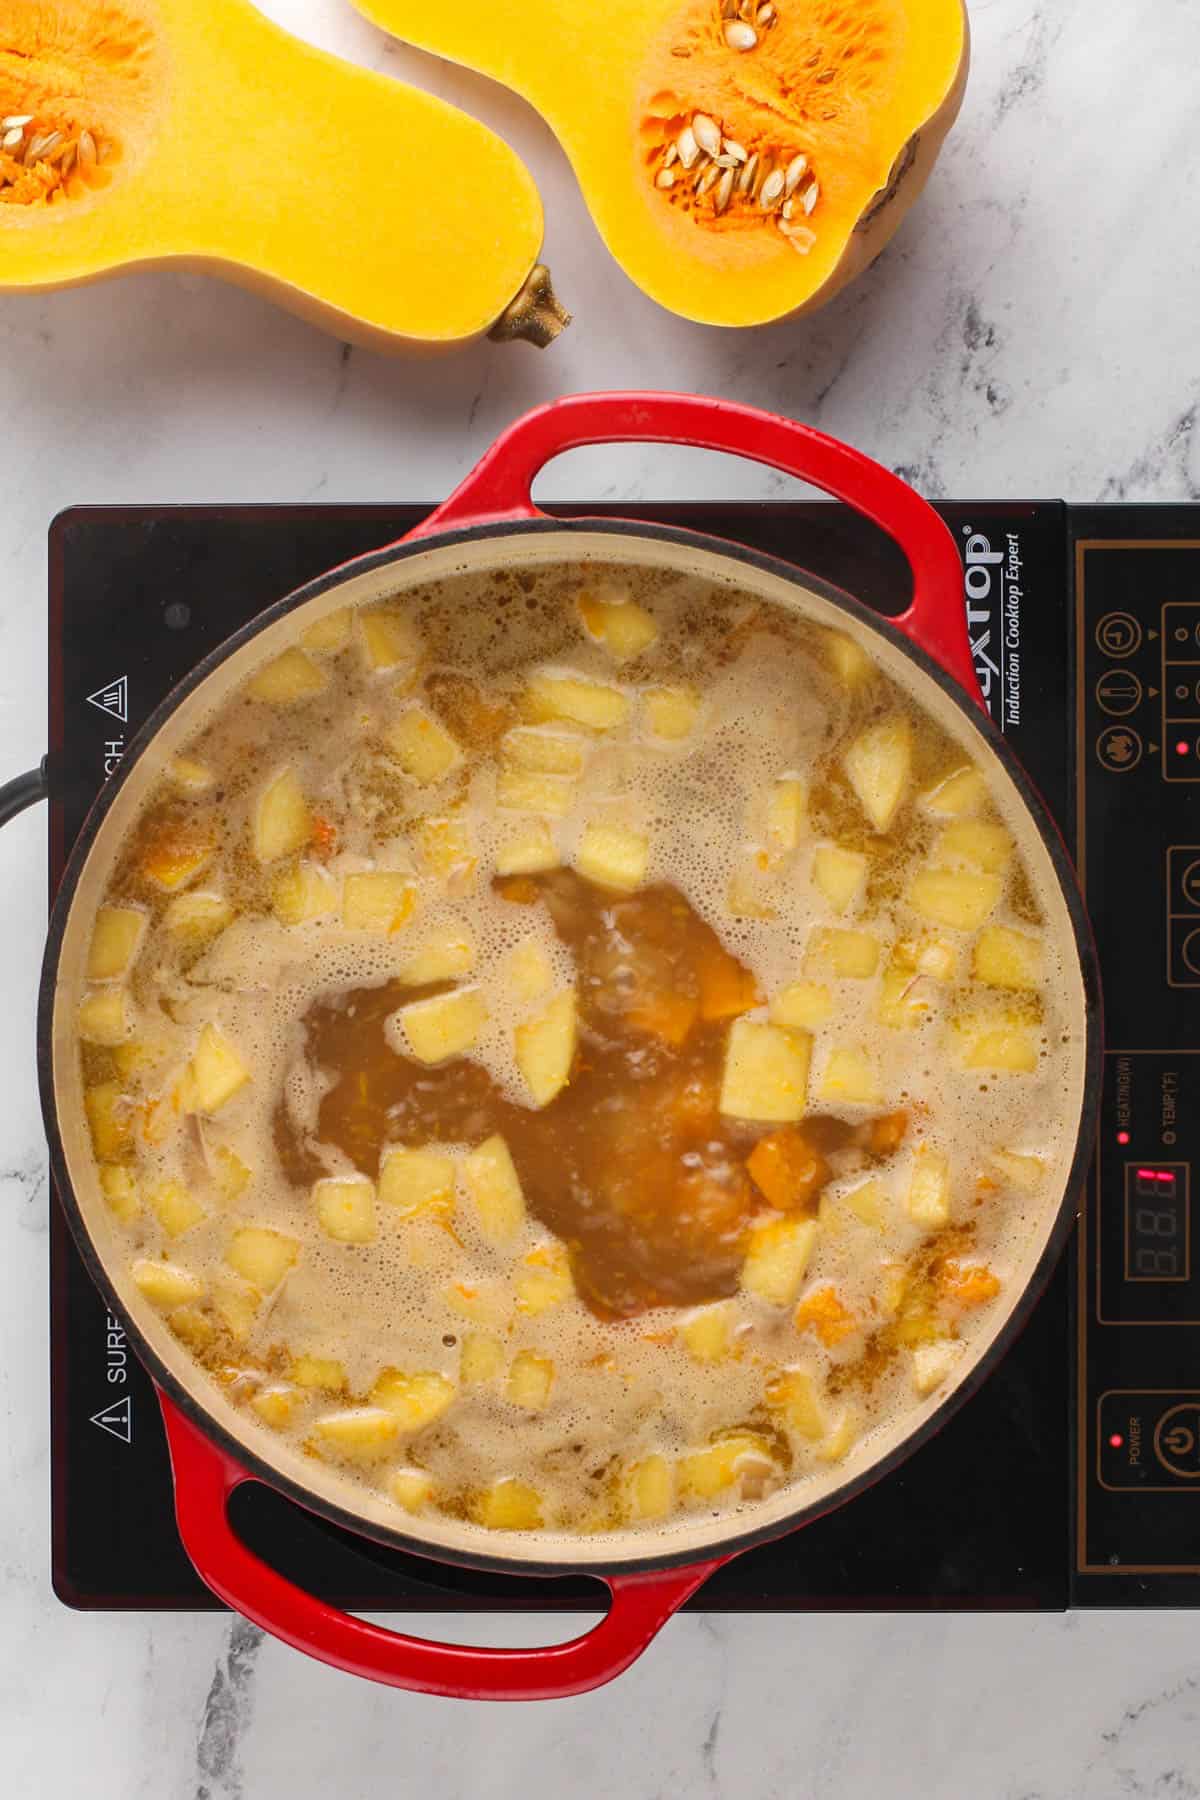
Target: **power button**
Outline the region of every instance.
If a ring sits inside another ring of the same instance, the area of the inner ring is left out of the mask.
[[[1110,1390],[1101,1397],[1097,1409],[1097,1474],[1101,1486],[1111,1491],[1174,1492],[1200,1494],[1200,1390]]]
[[[1153,1448],[1157,1461],[1167,1473],[1185,1481],[1200,1480],[1200,1401],[1185,1401],[1171,1408],[1160,1417],[1154,1431]]]

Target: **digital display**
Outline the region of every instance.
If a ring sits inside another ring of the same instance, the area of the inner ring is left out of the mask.
[[[1187,1164],[1130,1162],[1125,1167],[1126,1228],[1125,1233],[1125,1276],[1127,1281],[1154,1282],[1188,1281],[1190,1273],[1189,1185]]]

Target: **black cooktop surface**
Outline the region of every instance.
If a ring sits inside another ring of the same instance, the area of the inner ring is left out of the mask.
[[[899,1471],[831,1516],[727,1564],[689,1604],[710,1609],[949,1608],[1059,1609],[1069,1604],[1191,1604],[1200,1557],[1200,1380],[1193,1333],[1200,1320],[1200,1252],[1192,1253],[1189,1206],[1197,1121],[1193,1005],[1200,964],[1200,507],[1067,508],[1056,502],[971,502],[941,506],[964,555],[964,597],[978,672],[989,704],[1084,863],[1106,985],[1109,1043],[1101,1143],[1080,1237],[1013,1350],[980,1393]],[[89,804],[144,718],[196,661],[267,604],[329,566],[402,536],[429,508],[409,506],[72,508],[53,523],[50,540],[51,889]],[[174,1530],[168,1460],[153,1389],[91,1283],[55,1208],[51,1235],[53,1581],[62,1600],[81,1608],[199,1608],[217,1605],[191,1569]],[[557,1608],[588,1604],[599,1591],[591,1581],[490,1576],[384,1550],[317,1520],[259,1485],[246,1484],[233,1500],[234,1524],[275,1567],[344,1606],[388,1610]],[[671,522],[761,548],[849,589],[886,612],[903,606],[908,576],[900,553],[873,528],[834,504],[715,504],[571,509]]]

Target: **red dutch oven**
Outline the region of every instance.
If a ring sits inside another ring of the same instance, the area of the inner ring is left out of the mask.
[[[628,1667],[681,1604],[727,1559],[843,1504],[909,1456],[978,1387],[1020,1329],[1069,1235],[1091,1145],[1098,1102],[1099,994],[1097,966],[1081,902],[1064,848],[1038,796],[984,710],[971,665],[958,554],[944,523],[912,489],[860,453],[801,424],[732,404],[682,395],[613,393],[567,398],[532,412],[505,432],[451,497],[406,539],[335,569],[286,597],[219,648],[177,687],[144,727],[85,821],[53,908],[41,990],[38,1048],[42,1103],[57,1191],[88,1268],[158,1386],[171,1451],[179,1534],[200,1575],[223,1601],[292,1646],[345,1671],[410,1690],[480,1699],[550,1698],[594,1689]],[[718,580],[851,633],[985,770],[1062,951],[1071,1065],[1062,1152],[987,1333],[969,1347],[944,1387],[893,1425],[868,1434],[841,1463],[740,1510],[605,1534],[488,1533],[459,1520],[404,1516],[267,1432],[217,1390],[131,1284],[124,1247],[99,1194],[82,1101],[74,1018],[91,922],[121,838],[169,756],[251,668],[324,613],[464,573],[581,562],[590,558]],[[737,454],[810,482],[863,514],[895,538],[912,570],[909,609],[889,620],[792,565],[690,531],[632,522],[548,518],[531,501],[531,483],[548,460],[571,447],[610,442],[672,443]],[[456,1564],[529,1576],[593,1574],[610,1589],[611,1607],[595,1628],[568,1642],[535,1649],[467,1648],[400,1634],[339,1611],[278,1574],[237,1538],[227,1513],[232,1490],[245,1481],[264,1481],[322,1517],[390,1547]],[[0,789],[0,821],[44,794],[44,778],[34,773]]]

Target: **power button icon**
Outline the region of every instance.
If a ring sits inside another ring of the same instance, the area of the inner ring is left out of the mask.
[[[1164,1468],[1172,1475],[1183,1480],[1200,1480],[1200,1403],[1188,1401],[1171,1408],[1162,1415],[1155,1428],[1153,1442],[1155,1455]]]

